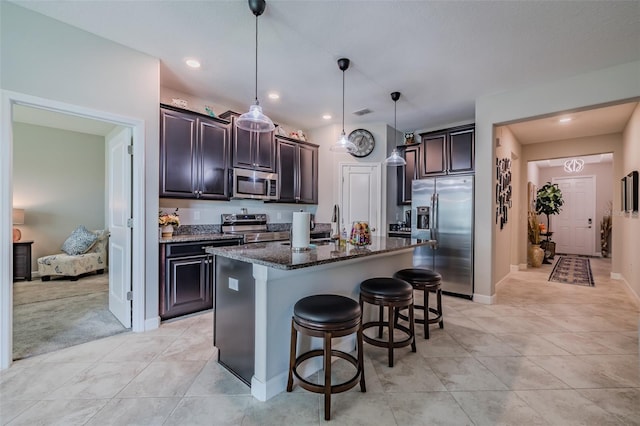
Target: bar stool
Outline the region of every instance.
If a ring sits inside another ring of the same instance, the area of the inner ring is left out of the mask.
[[[428,269],[416,268],[407,268],[396,272],[393,277],[405,281],[412,285],[414,289],[423,291],[423,305],[415,305],[415,309],[423,310],[424,314],[424,319],[414,319],[417,324],[424,324],[425,339],[429,339],[430,335],[428,325],[438,323],[440,328],[443,329],[443,321],[441,284],[442,278],[440,274]],[[429,307],[429,295],[430,291],[436,293],[436,308]],[[400,312],[399,317],[406,320],[408,317]],[[436,315],[429,319],[429,312]]]
[[[287,392],[291,392],[293,388],[293,375],[297,378],[301,387],[311,392],[324,394],[324,400],[325,420],[330,420],[331,394],[345,392],[360,383],[361,392],[366,392],[363,358],[363,340],[361,306],[354,300],[345,296],[324,294],[309,296],[299,300],[294,306],[291,331],[290,363],[287,387]],[[323,357],[324,375],[324,385],[319,385],[302,378],[296,369],[303,362],[313,357]],[[335,385],[331,385],[331,356],[342,358],[356,367],[356,373],[351,379]],[[332,338],[346,336],[357,332],[357,358],[348,353],[333,349],[331,345]],[[323,338],[323,349],[311,350],[303,353],[296,357],[297,339],[297,332],[310,336]]]
[[[413,289],[411,285],[399,279],[384,277],[366,279],[360,285],[360,308],[364,313],[364,302],[379,306],[379,316],[378,321],[365,322],[362,327],[363,331],[372,327],[378,327],[378,338],[382,337],[383,326],[388,328],[388,338],[386,342],[363,335],[364,341],[378,347],[386,347],[388,351],[388,361],[389,367],[393,367],[394,361],[393,349],[411,345],[412,352],[416,352],[414,325],[414,314]],[[409,309],[408,327],[397,323],[397,317],[399,309]],[[405,333],[407,337],[400,341],[394,341],[394,329],[398,329]],[[384,322],[384,307],[388,307],[388,320]]]

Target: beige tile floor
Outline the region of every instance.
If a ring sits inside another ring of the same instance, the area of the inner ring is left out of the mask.
[[[638,334],[640,310],[622,283],[609,279],[609,260],[591,259],[597,287],[593,288],[546,282],[551,266],[511,274],[497,289],[497,305],[483,305],[445,296],[445,329],[433,327],[430,341],[419,337],[416,354],[405,348],[396,351],[396,366],[388,368],[384,349],[365,346],[367,393],[362,393],[356,388],[333,397],[331,425],[504,425],[640,424],[640,368]],[[119,335],[18,362],[0,374],[0,425],[25,425],[314,425],[323,424],[322,397],[297,388],[292,393],[283,393],[263,404],[250,396],[250,389],[216,363],[216,349],[212,347],[212,313],[208,313],[168,323],[151,332]],[[341,365],[335,367],[340,376]]]

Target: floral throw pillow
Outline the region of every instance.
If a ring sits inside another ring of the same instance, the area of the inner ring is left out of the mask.
[[[65,241],[62,246],[62,251],[70,255],[77,255],[85,253],[97,240],[97,236],[92,232],[88,230],[82,225],[73,231],[69,237]]]

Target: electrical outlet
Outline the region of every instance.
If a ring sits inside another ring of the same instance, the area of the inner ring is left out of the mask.
[[[236,291],[239,291],[239,287],[238,280],[230,277],[229,280],[229,289]]]

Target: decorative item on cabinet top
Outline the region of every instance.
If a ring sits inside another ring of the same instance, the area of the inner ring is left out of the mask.
[[[404,132],[404,142],[406,145],[410,145],[416,143],[415,140],[415,136],[413,132]]]

